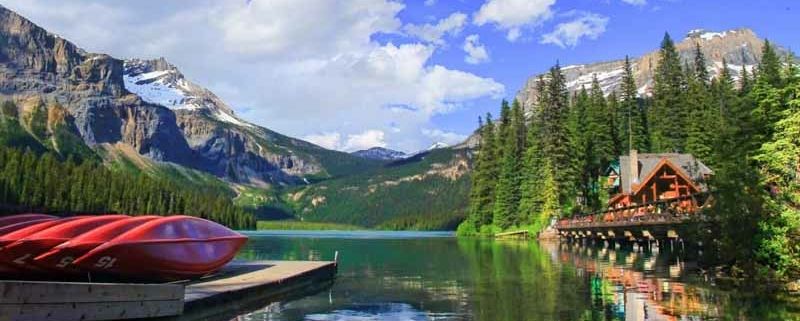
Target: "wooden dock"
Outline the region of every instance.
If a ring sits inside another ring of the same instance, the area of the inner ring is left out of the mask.
[[[521,230],[517,231],[513,231],[498,233],[495,234],[494,237],[500,239],[525,239],[529,238],[529,232],[526,230]]]
[[[160,284],[95,283],[75,282],[0,281],[0,321],[73,321],[140,319],[159,318],[159,320],[200,320],[218,316],[233,316],[250,308],[257,308],[297,292],[302,292],[329,285],[335,277],[337,264],[331,261],[257,261],[232,263],[215,275],[191,282]]]

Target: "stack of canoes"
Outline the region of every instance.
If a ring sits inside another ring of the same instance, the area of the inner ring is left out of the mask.
[[[219,224],[199,218],[187,216],[138,216],[116,215],[82,216],[63,218],[40,214],[23,214],[0,217],[0,279],[41,278],[55,278],[96,274],[138,279],[173,280],[197,278],[213,273],[231,261],[246,241],[246,237]]]

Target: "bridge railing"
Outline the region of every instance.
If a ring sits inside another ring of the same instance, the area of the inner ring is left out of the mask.
[[[592,213],[559,220],[556,227],[566,229],[570,228],[593,227],[606,225],[635,224],[644,222],[653,223],[677,223],[687,219],[696,214],[700,209],[708,206],[709,197],[709,193],[697,193],[674,198],[660,200],[632,206],[610,209],[605,211]]]

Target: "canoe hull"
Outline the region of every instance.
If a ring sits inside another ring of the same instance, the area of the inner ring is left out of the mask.
[[[74,262],[80,269],[103,273],[150,279],[169,280],[177,280],[201,277],[214,272],[218,270],[233,259],[238,251],[247,241],[247,237],[229,237],[220,239],[204,240],[184,240],[131,242],[121,243],[91,251]]]

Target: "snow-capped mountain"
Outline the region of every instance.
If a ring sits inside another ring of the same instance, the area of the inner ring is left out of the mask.
[[[734,79],[738,79],[743,69],[750,71],[757,65],[764,42],[750,29],[743,28],[719,32],[714,32],[698,29],[689,31],[684,39],[676,43],[676,47],[682,60],[686,62],[693,62],[694,56],[695,44],[699,43],[707,61],[707,67],[713,77],[719,74],[722,67],[722,59],[726,61]],[[619,88],[624,72],[624,59],[586,64],[562,66],[562,70],[566,78],[569,91],[574,93],[584,86],[588,89],[591,85],[593,75],[597,77],[603,91],[607,94]],[[659,50],[654,50],[640,57],[631,57],[632,67],[640,95],[650,95],[653,83],[653,75],[657,65]],[[516,97],[526,108],[531,108],[535,103],[537,74],[529,78]],[[787,55],[788,51],[778,47],[778,52],[783,55]],[[655,39],[654,44],[659,44]]]
[[[367,159],[387,161],[388,160],[396,160],[405,158],[409,155],[403,152],[381,147],[374,147],[365,150],[361,150],[353,152],[351,154],[359,157]]]
[[[87,52],[68,40],[51,33],[5,7],[0,6],[0,38],[5,39],[0,49],[0,91],[4,99],[12,99],[19,107],[19,125],[34,123],[65,129],[70,137],[76,138],[68,144],[52,144],[62,149],[72,148],[93,151],[111,161],[126,159],[143,168],[155,162],[165,162],[203,171],[234,182],[259,185],[302,183],[305,176],[327,177],[344,175],[360,168],[379,165],[374,162],[331,150],[248,123],[238,118],[230,107],[212,92],[190,81],[174,66],[163,59],[147,60],[132,59],[124,61],[105,54]],[[53,132],[43,132],[40,138],[56,137]]]
[[[428,151],[436,149],[445,148],[449,147],[449,145],[443,142],[436,142],[427,148],[427,152]]]
[[[236,117],[232,109],[223,101],[212,92],[186,79],[178,69],[163,58],[150,60],[134,59],[125,60],[123,76],[125,88],[150,103],[161,105],[174,110],[206,110],[210,115],[218,120],[236,125],[253,127],[254,126]]]

